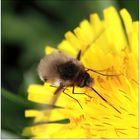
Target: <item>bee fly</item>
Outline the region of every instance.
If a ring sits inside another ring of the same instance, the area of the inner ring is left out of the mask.
[[[89,75],[88,71],[91,71],[104,76],[117,76],[115,75],[107,75],[103,74],[91,69],[86,69],[82,64],[80,61],[81,51],[79,51],[76,58],[73,58],[64,53],[60,51],[56,51],[44,57],[40,62],[38,68],[38,73],[41,80],[45,82],[50,82],[53,86],[57,86],[57,88],[54,93],[54,95],[56,95],[62,91],[63,91],[63,93],[72,98],[79,104],[82,109],[82,106],[77,99],[76,99],[65,92],[66,88],[68,87],[72,87],[72,93],[75,94],[83,94],[89,97],[89,98],[93,98],[85,93],[75,93],[74,91],[74,87],[77,86],[82,88],[83,87],[87,87],[91,89],[106,102],[113,107],[116,111],[120,113],[120,111],[118,110],[112,105],[104,98],[92,87],[94,79]],[[53,102],[54,103],[56,102],[56,98]]]

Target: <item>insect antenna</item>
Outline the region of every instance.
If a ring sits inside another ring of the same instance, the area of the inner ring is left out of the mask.
[[[121,112],[109,102],[102,96],[92,87],[90,87],[99,97],[107,103],[119,113],[121,114]]]
[[[104,74],[92,69],[87,68],[86,72],[87,71],[91,71],[95,73],[99,74],[103,76],[118,76],[122,75],[122,73],[120,74],[114,74],[108,75],[110,74]]]

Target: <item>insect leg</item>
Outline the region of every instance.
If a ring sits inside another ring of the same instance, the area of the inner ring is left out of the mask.
[[[74,90],[75,86],[73,86],[72,89],[72,93],[75,94],[83,94],[89,97],[89,98],[93,98],[85,93],[75,93]]]
[[[55,105],[56,102],[60,94],[59,94],[62,90],[64,87],[61,83],[59,87],[58,86],[54,93],[54,97],[52,99],[51,104],[54,105]]]
[[[52,85],[50,85],[51,87],[58,88],[58,86]],[[67,90],[66,88],[65,90]]]
[[[54,95],[58,94],[64,87],[60,82],[60,85],[59,86],[54,93]]]
[[[81,54],[81,50],[80,50],[77,55],[76,58],[78,60],[80,60]]]
[[[82,106],[77,99],[76,99],[65,92],[66,88],[63,90],[63,92],[64,94],[73,99],[77,102],[82,109],[83,109]]]

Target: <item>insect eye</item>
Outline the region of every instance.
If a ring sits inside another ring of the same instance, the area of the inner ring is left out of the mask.
[[[83,76],[83,77],[85,80],[90,78],[89,74],[87,73],[86,72]]]

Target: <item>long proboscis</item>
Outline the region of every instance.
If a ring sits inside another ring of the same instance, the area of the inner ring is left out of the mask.
[[[104,74],[92,69],[87,68],[86,72],[87,71],[91,71],[95,73],[99,74],[103,76],[118,76],[122,75],[122,73],[118,74]]]
[[[121,114],[121,112],[109,102],[102,96],[92,87],[90,87],[99,97],[107,103],[119,113]]]

